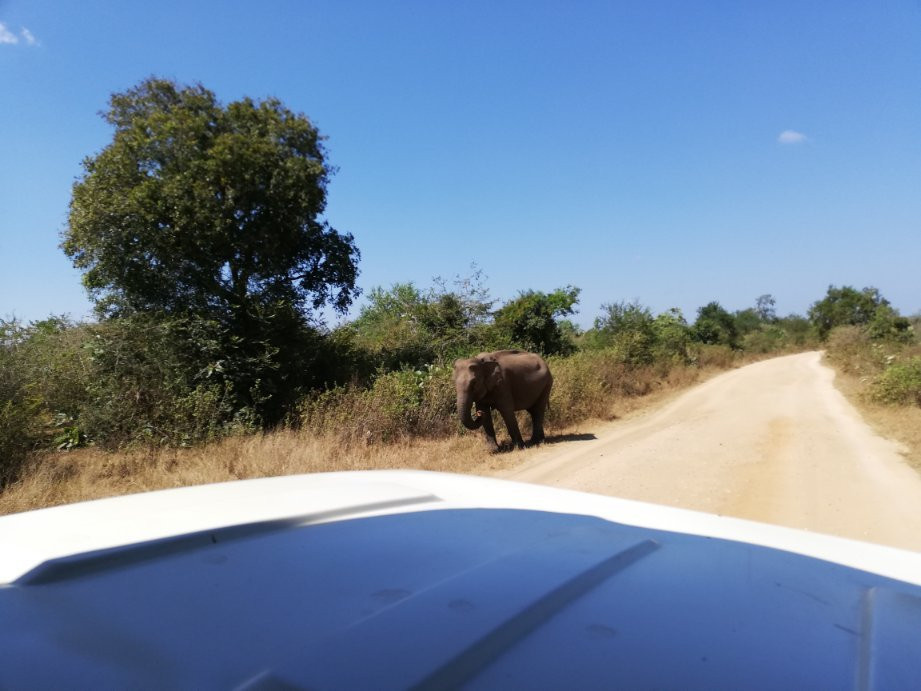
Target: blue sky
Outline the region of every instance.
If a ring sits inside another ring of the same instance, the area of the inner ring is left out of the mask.
[[[272,96],[309,117],[328,138],[329,161],[339,169],[329,185],[328,221],[354,235],[362,254],[359,283],[363,290],[409,280],[426,289],[434,276],[468,275],[473,262],[485,273],[492,296],[503,302],[525,289],[548,291],[571,284],[583,289],[577,322],[588,327],[604,303],[637,299],[657,312],[678,306],[691,321],[698,307],[714,299],[733,310],[752,306],[759,294],[772,293],[780,314],[802,313],[832,285],[876,286],[903,314],[921,312],[921,3],[914,0],[799,2],[565,1],[280,2],[0,0],[0,316],[39,319],[52,314],[88,315],[89,306],[77,274],[58,247],[80,161],[108,144],[112,132],[98,115],[110,96],[152,75],[205,84],[224,101]]]

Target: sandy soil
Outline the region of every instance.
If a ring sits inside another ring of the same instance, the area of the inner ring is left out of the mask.
[[[833,384],[834,372],[822,363],[820,352],[811,352],[768,360],[727,372],[687,392],[660,409],[629,420],[615,422],[593,431],[596,438],[548,445],[517,468],[499,474],[509,479],[564,487],[721,514],[921,551],[921,476],[904,462],[898,445],[875,434]]]

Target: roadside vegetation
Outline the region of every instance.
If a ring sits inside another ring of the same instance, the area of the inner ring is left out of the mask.
[[[451,364],[454,358],[505,347],[522,347],[544,353],[556,378],[547,423],[549,443],[568,439],[590,420],[615,420],[654,398],[687,387],[714,373],[763,355],[723,342],[703,343],[676,309],[657,316],[634,302],[624,308],[636,321],[620,323],[607,313],[585,332],[560,318],[550,308],[560,297],[529,291],[504,304],[515,306],[519,299],[547,304],[546,319],[535,328],[531,309],[511,323],[500,323],[468,293],[436,290],[425,294],[405,284],[378,291],[355,320],[315,335],[329,372],[341,372],[340,378],[300,393],[282,421],[268,426],[246,408],[234,408],[232,393],[208,382],[219,365],[187,356],[193,345],[184,324],[181,339],[175,337],[177,324],[102,321],[79,325],[58,317],[27,325],[3,321],[2,371],[4,488],[0,494],[0,512],[13,512],[85,499],[153,489],[269,475],[337,470],[410,467],[455,472],[487,472],[509,463],[509,454],[489,455],[479,434],[465,432],[457,419]],[[481,317],[458,329],[456,319],[424,321],[447,304],[468,306]],[[776,353],[810,347],[811,341],[784,337]],[[784,319],[761,324],[759,330],[783,330]],[[518,340],[509,332],[513,326],[539,340]],[[519,422],[527,435],[529,416],[522,415]]]
[[[344,314],[357,295],[359,251],[352,238],[323,220],[330,168],[320,135],[305,116],[292,113],[275,100],[221,104],[209,90],[153,78],[112,97],[104,118],[114,127],[112,144],[84,162],[84,175],[76,182],[62,248],[84,275],[84,283],[96,305],[96,319],[82,324],[60,315],[32,323],[0,319],[0,513],[134,491],[273,474],[379,467],[410,467],[469,472],[503,462],[482,450],[479,435],[466,434],[457,420],[450,364],[456,358],[503,348],[521,348],[545,355],[555,378],[547,424],[549,440],[564,439],[588,419],[609,420],[629,412],[642,397],[688,386],[707,374],[753,358],[828,345],[832,360],[861,377],[871,400],[904,407],[920,406],[921,359],[916,324],[898,314],[875,289],[832,288],[804,315],[777,316],[772,295],[760,295],[751,308],[730,312],[716,300],[700,307],[692,322],[677,308],[657,314],[637,301],[605,303],[590,329],[580,329],[571,319],[579,307],[579,287],[565,286],[547,293],[528,288],[501,303],[490,296],[485,277],[476,269],[450,282],[435,278],[428,289],[407,282],[371,289],[358,316],[331,329],[315,316],[324,305]]]
[[[921,314],[908,318],[899,315],[874,288],[859,290],[846,286],[840,288],[830,287],[826,298],[814,304],[809,314],[819,333],[823,334],[828,360],[839,373],[838,384],[860,408],[862,412],[881,433],[902,443],[907,460],[921,472],[921,319]]]

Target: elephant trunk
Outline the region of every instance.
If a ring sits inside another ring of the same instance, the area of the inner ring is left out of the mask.
[[[482,418],[478,417],[474,419],[471,414],[471,407],[473,402],[470,395],[465,392],[458,392],[457,399],[457,407],[461,422],[468,430],[475,430],[481,427],[483,423]]]

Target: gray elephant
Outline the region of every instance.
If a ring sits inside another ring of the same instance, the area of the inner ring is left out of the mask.
[[[517,422],[515,410],[528,410],[532,420],[532,430],[531,445],[544,441],[543,422],[550,395],[553,379],[547,364],[539,355],[519,350],[504,350],[480,354],[475,357],[454,361],[454,379],[457,396],[457,407],[461,422],[467,429],[474,430],[483,427],[487,445],[494,451],[498,448],[491,410],[496,409],[502,416],[514,444],[519,448],[525,447]],[[476,406],[476,418],[471,415],[471,404]]]

